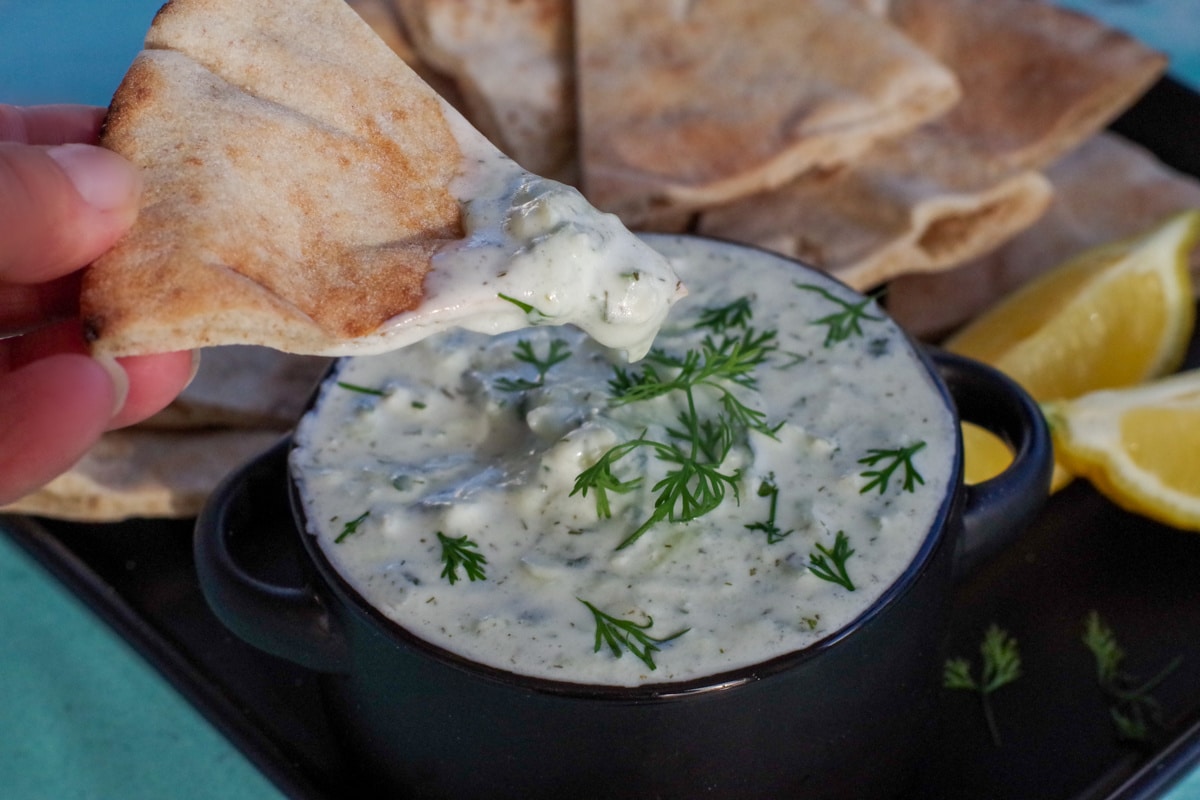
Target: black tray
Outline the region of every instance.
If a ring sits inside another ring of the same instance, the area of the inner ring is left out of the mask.
[[[992,741],[975,695],[958,691],[943,691],[938,730],[913,798],[1048,800],[1149,800],[1200,763],[1200,535],[1177,532],[1119,510],[1079,481],[1054,497],[1023,538],[957,589],[948,652],[978,661],[978,645],[987,626],[996,623],[1018,639],[1024,667],[1022,678],[991,696],[1002,744]],[[10,517],[0,519],[0,529],[23,547],[148,659],[288,796],[310,800],[342,797],[356,782],[323,713],[314,675],[244,644],[222,627],[206,606],[195,579],[191,552],[191,523],[143,520],[100,526]],[[1119,741],[1095,677],[1095,662],[1081,641],[1084,617],[1094,609],[1113,630],[1127,654],[1124,669],[1146,679],[1177,656],[1184,661],[1153,693],[1163,710],[1163,724],[1141,745]],[[1112,127],[1148,147],[1174,167],[1200,176],[1200,139],[1169,133],[1200,130],[1200,96],[1166,78]],[[258,512],[263,530],[288,513],[285,487],[267,484]],[[1200,366],[1200,335],[1188,355],[1188,366]]]

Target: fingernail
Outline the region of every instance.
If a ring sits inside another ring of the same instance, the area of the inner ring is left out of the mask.
[[[82,144],[67,144],[48,148],[47,153],[65,172],[81,197],[90,205],[102,211],[109,211],[123,208],[132,204],[140,189],[140,178],[136,170],[117,154],[99,147]]]
[[[114,405],[112,416],[115,417],[123,408],[128,397],[130,385],[128,375],[115,358],[107,355],[98,355],[93,357],[96,362],[110,375],[114,388]]]
[[[196,377],[201,366],[201,349],[194,349],[192,352],[192,364],[190,374],[184,387],[185,389],[192,384]]]

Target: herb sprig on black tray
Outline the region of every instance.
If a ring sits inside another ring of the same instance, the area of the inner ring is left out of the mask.
[[[989,696],[999,689],[1017,680],[1021,675],[1021,659],[1017,641],[995,623],[988,627],[980,647],[982,662],[979,679],[973,677],[971,661],[960,657],[947,660],[944,665],[943,684],[947,689],[974,691],[978,694],[983,712],[993,742],[997,747],[1003,743]]]
[[[1173,658],[1163,669],[1147,680],[1140,680],[1122,669],[1126,654],[1119,644],[1113,631],[1094,609],[1085,618],[1082,640],[1095,657],[1098,685],[1110,703],[1109,710],[1118,738],[1123,741],[1141,743],[1149,738],[1151,725],[1161,728],[1163,724],[1161,707],[1151,693],[1182,663],[1182,657]]]

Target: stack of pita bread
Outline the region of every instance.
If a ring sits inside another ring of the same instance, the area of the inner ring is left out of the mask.
[[[504,5],[524,9],[507,23],[528,26],[521,32],[487,37],[475,28],[489,3],[446,0],[354,0],[358,10],[389,9],[375,21],[391,36],[409,42],[396,51],[439,72],[472,99],[459,105],[466,115],[519,161],[528,152],[553,153],[557,165],[574,118],[573,165],[557,172],[577,176],[587,198],[637,230],[691,231],[762,246],[806,261],[866,292],[905,274],[943,272],[994,250],[1046,215],[1058,193],[1051,170],[1141,96],[1163,74],[1164,56],[1091,18],[1036,0],[678,0],[668,2],[524,0]],[[505,38],[529,47],[524,65],[537,64],[536,97],[484,92],[476,76],[505,74]],[[496,128],[494,120],[525,120],[525,127]],[[559,114],[546,114],[547,103],[557,103]]]
[[[241,83],[237,97],[199,71],[182,85],[194,110],[154,142],[129,134],[130,146],[170,155],[202,126],[223,125],[202,157],[170,163],[168,178],[205,160],[208,182],[175,181],[144,212],[170,226],[188,208],[189,240],[148,237],[136,243],[142,260],[204,269],[235,251],[251,253],[264,272],[247,276],[254,292],[268,284],[268,299],[243,293],[234,324],[268,326],[278,318],[327,315],[318,282],[289,297],[287,265],[314,255],[299,225],[326,215],[351,244],[335,254],[337,265],[382,258],[379,242],[411,241],[412,271],[404,302],[413,303],[430,243],[460,235],[442,189],[462,132],[422,121],[452,107],[499,148],[532,172],[574,184],[597,206],[617,214],[634,230],[688,231],[756,244],[806,261],[866,292],[887,284],[889,309],[915,335],[933,338],[960,324],[995,298],[1081,248],[1139,229],[1170,211],[1200,204],[1200,184],[1103,129],[1160,78],[1166,66],[1162,55],[1096,21],[1038,0],[574,0],[347,0],[320,0],[225,3],[221,26],[193,24],[189,16],[210,2],[173,0],[147,37],[162,74],[187,68],[177,51],[219,59]],[[108,435],[73,471],[12,508],[33,513],[84,519],[193,515],[216,480],[288,429],[326,361],[250,346],[207,348],[198,379],[170,409],[141,427]],[[286,180],[243,189],[249,200],[233,212],[217,204],[213,183],[237,184],[236,162],[252,157],[261,136],[294,136],[293,158],[272,166]],[[413,214],[381,233],[364,189],[374,178],[361,168],[398,148],[409,172],[400,198]],[[157,85],[149,73],[122,85],[109,118],[114,141],[139,129]],[[353,178],[300,190],[339,162]],[[281,226],[270,209],[283,202],[310,212]],[[299,334],[281,326],[268,345],[286,351]],[[263,240],[232,238],[250,213]],[[367,131],[364,120],[394,120],[394,129]],[[368,298],[381,303],[398,290],[375,286]],[[413,126],[429,135],[405,140]]]
[[[7,511],[80,521],[117,521],[133,517],[183,518],[196,515],[215,485],[232,470],[272,446],[294,425],[330,360],[326,358],[294,355],[258,346],[225,346],[205,349],[195,378],[178,398],[162,412],[139,425],[107,433],[73,468],[37,491],[3,509]]]
[[[821,267],[863,292],[888,285],[887,302],[893,316],[920,338],[937,339],[1010,290],[1084,248],[1137,232],[1173,211],[1200,205],[1200,181],[1165,166],[1149,152],[1103,129],[1160,78],[1167,64],[1162,54],[1093,19],[1040,0],[835,0],[795,4],[786,0],[681,0],[652,4],[628,0],[516,0],[530,28],[513,40],[552,42],[538,50],[539,86],[553,88],[560,113],[545,124],[505,133],[488,127],[490,119],[534,119],[514,96],[475,96],[463,112],[498,142],[522,139],[510,154],[542,150],[558,154],[574,117],[573,165],[560,173],[577,176],[588,198],[639,230],[689,231],[760,245]],[[351,0],[382,34],[406,43],[395,48],[417,69],[430,64],[456,86],[471,85],[471,74],[502,74],[496,39],[477,51],[462,36],[487,0]],[[454,65],[444,65],[433,53],[441,47],[462,54]],[[442,20],[432,33],[427,19]]]

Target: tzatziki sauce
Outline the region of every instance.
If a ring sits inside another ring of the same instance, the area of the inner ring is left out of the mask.
[[[691,236],[648,236],[690,289],[675,306],[645,359],[635,364],[573,327],[536,327],[495,335],[452,329],[390,353],[341,359],[320,388],[316,403],[297,428],[290,460],[308,530],[336,571],[374,608],[420,638],[469,660],[513,673],[566,682],[621,686],[689,681],[766,661],[827,638],[863,614],[906,569],[937,521],[955,480],[957,425],[945,397],[904,335],[874,302],[819,274],[762,251]]]
[[[462,210],[463,238],[442,247],[432,258],[431,271],[425,276],[421,305],[386,322],[379,331],[326,354],[330,355],[372,354],[400,348],[440,331],[458,327],[491,335],[532,326],[573,324],[607,347],[622,350],[634,361],[645,354],[671,307],[686,291],[666,260],[624,227],[617,216],[594,209],[576,188],[529,173],[493,146],[453,111],[447,111],[447,120],[457,127],[456,139],[463,148],[464,169],[450,187]]]

